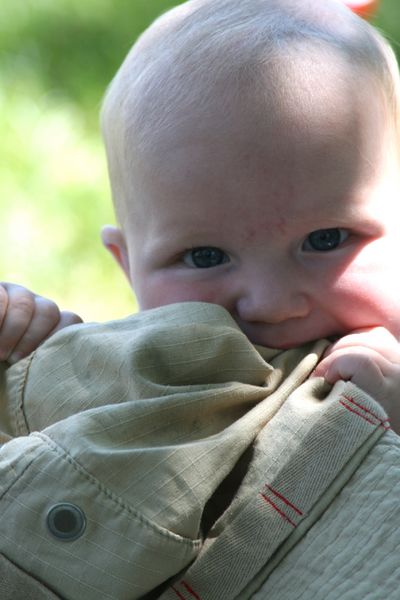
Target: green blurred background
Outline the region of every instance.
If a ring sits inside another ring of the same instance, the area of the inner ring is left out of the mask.
[[[0,280],[17,282],[57,301],[61,307],[76,311],[86,320],[103,320],[122,317],[136,310],[136,304],[126,281],[100,243],[99,232],[102,224],[114,222],[107,178],[105,160],[98,127],[98,114],[104,90],[136,37],[157,15],[179,2],[172,0],[0,0]],[[379,12],[374,22],[395,45],[400,38],[400,0],[382,0]]]

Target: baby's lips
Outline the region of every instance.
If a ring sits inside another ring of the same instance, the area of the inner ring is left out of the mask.
[[[376,12],[379,4],[379,0],[344,0],[345,4],[354,12],[360,16],[367,19],[371,18]]]

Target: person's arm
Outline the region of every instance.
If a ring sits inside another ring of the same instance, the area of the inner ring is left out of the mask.
[[[380,326],[351,333],[334,343],[327,351],[324,358],[316,368],[313,375],[324,377],[331,385],[340,380],[351,381],[360,388],[372,396],[376,401],[380,403],[387,413],[392,427],[396,433],[400,435],[400,344],[390,332]]]
[[[61,311],[53,301],[36,294],[19,285],[4,282],[0,282],[0,360],[13,364],[29,354],[39,346],[44,340],[57,331],[70,325],[83,322],[79,316],[69,311]]]

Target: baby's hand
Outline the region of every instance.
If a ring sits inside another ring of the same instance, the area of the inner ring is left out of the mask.
[[[1,282],[0,287],[0,361],[6,361],[12,364],[26,356],[35,349],[48,337],[60,329],[76,323],[81,323],[82,319],[74,313],[60,310],[54,302],[31,292],[25,288],[19,285]]]
[[[400,434],[400,346],[397,340],[385,329],[380,327],[370,329],[360,330],[344,337],[332,345],[327,351],[322,361],[316,368],[313,375],[323,377],[332,384],[339,380],[350,380],[380,403],[388,414],[392,427],[396,433]]]

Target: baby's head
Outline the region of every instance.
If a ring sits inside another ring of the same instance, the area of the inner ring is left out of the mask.
[[[142,310],[179,301],[205,301],[223,305],[253,342],[276,347],[292,347],[316,338],[341,335],[366,326],[384,325],[400,339],[400,278],[396,275],[400,246],[400,224],[397,194],[399,183],[399,77],[393,52],[378,34],[336,0],[191,0],[161,17],[138,39],[107,92],[102,117],[114,201],[121,228],[105,227],[102,238],[130,279]]]

